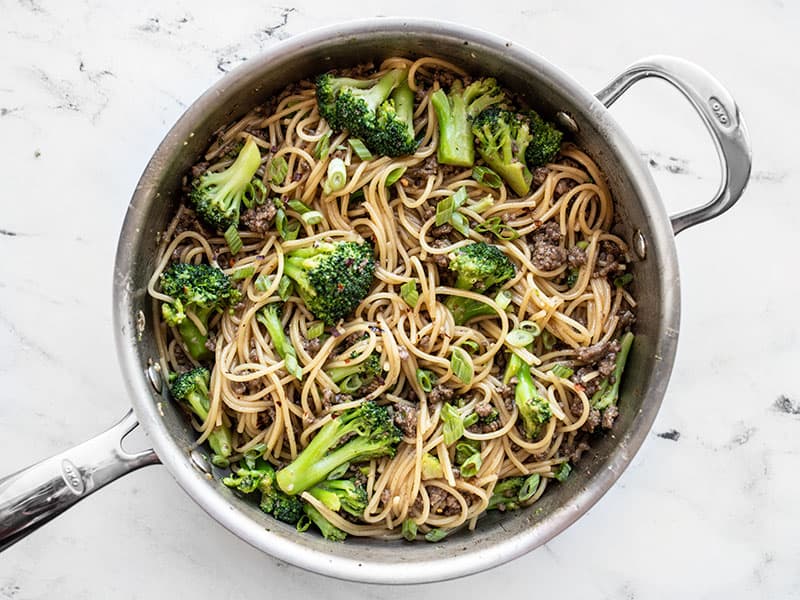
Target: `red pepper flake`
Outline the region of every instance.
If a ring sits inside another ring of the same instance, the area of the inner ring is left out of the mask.
[[[586,388],[581,384],[575,384],[575,387],[576,391],[580,392],[584,392]]]

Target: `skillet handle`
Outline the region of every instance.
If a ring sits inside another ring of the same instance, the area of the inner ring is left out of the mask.
[[[15,473],[0,479],[0,551],[4,550],[63,512],[98,489],[126,474],[141,467],[160,462],[152,449],[131,455],[121,448],[122,439],[139,424],[131,409],[117,424],[94,438]]]
[[[750,176],[752,157],[748,132],[737,105],[728,91],[709,73],[693,63],[672,56],[652,56],[636,62],[599,92],[595,96],[608,108],[632,85],[643,78],[655,77],[665,80],[676,88],[687,98],[704,122],[714,142],[722,167],[722,181],[712,200],[705,205],[670,216],[674,234],[678,233],[687,228],[718,216],[733,206],[742,194]]]

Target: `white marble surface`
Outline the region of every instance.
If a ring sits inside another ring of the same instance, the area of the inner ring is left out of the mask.
[[[598,89],[629,62],[649,53],[671,53],[699,62],[725,82],[739,102],[750,128],[755,156],[753,180],[740,205],[717,220],[682,234],[677,241],[682,274],[684,311],[679,352],[670,387],[652,433],[619,483],[578,523],[543,548],[490,572],[443,584],[393,588],[339,582],[296,569],[250,548],[216,524],[176,486],[163,466],[146,469],[115,483],[0,555],[0,598],[234,598],[259,596],[269,598],[482,598],[495,593],[624,600],[646,598],[800,598],[800,484],[796,475],[800,447],[800,388],[795,377],[799,359],[796,230],[800,212],[796,189],[800,168],[796,159],[800,6],[791,0],[644,3],[583,0],[508,1],[483,8],[467,2],[456,13],[449,3],[373,1],[367,4],[286,0],[279,7],[260,2],[136,2],[0,0],[0,161],[4,183],[0,201],[0,469],[5,474],[95,434],[121,416],[129,405],[116,361],[111,328],[111,275],[117,236],[131,192],[153,149],[182,111],[225,71],[284,38],[323,24],[363,16],[396,14],[455,20],[494,31],[551,59],[590,89]],[[716,187],[717,169],[711,143],[688,106],[662,83],[644,83],[626,96],[613,110],[650,162],[668,207],[675,209],[705,201]]]

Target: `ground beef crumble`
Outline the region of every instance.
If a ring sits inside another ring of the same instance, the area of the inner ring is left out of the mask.
[[[242,214],[240,220],[243,226],[251,231],[259,233],[266,233],[270,228],[277,212],[277,209],[272,201],[268,201],[260,205],[257,205],[252,208],[245,210]]]
[[[535,267],[542,271],[552,271],[564,266],[567,261],[567,250],[561,245],[562,237],[559,224],[553,221],[544,224],[530,234],[530,246],[532,254],[531,260]]]

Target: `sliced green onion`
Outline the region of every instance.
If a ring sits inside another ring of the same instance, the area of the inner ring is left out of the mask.
[[[627,273],[614,279],[614,285],[617,287],[623,287],[629,284],[633,279],[633,273]]]
[[[362,161],[372,160],[373,156],[362,141],[357,138],[349,138],[349,143],[353,150]]]
[[[443,475],[440,460],[431,454],[426,452],[423,455],[421,462],[421,478],[425,480],[441,478]]]
[[[403,523],[402,528],[402,535],[404,539],[411,542],[415,540],[417,536],[417,525],[415,521],[411,518],[407,518]]]
[[[236,281],[245,279],[252,276],[255,272],[255,267],[254,263],[249,265],[245,266],[238,269],[231,275],[231,280]]]
[[[462,476],[467,478],[476,476],[482,465],[482,460],[480,452],[476,452],[470,456],[467,460],[462,463],[460,470]]]
[[[281,300],[285,301],[292,295],[293,289],[293,283],[291,279],[286,275],[282,275],[278,287],[278,294]]]
[[[263,293],[268,290],[272,283],[272,277],[267,275],[262,274],[257,277],[254,283],[256,290]]]
[[[243,245],[239,232],[236,225],[232,225],[224,232],[224,237],[232,255],[236,255],[242,249]]]
[[[313,210],[300,200],[292,199],[287,202],[287,205],[293,210],[297,212],[302,215],[307,213]]]
[[[459,208],[464,205],[468,198],[466,187],[462,186],[453,194],[452,198],[453,204],[455,209]]]
[[[534,336],[538,336],[541,332],[541,328],[538,324],[533,321],[528,320],[524,320],[518,324],[518,328],[531,333]]]
[[[454,374],[459,380],[465,384],[470,384],[472,380],[474,372],[474,368],[471,357],[469,355],[463,348],[457,347],[453,347],[451,351],[451,357],[450,362],[451,368]]]
[[[431,391],[433,387],[434,381],[434,374],[430,371],[418,368],[416,370],[416,377],[419,384],[423,391],[427,393]]]
[[[299,222],[289,220],[283,208],[279,208],[277,211],[275,221],[276,229],[281,237],[286,241],[296,240],[299,234],[300,226]]]
[[[348,377],[338,385],[341,391],[348,394],[352,394],[356,392],[361,388],[364,383],[359,374],[353,374]]]
[[[449,446],[461,438],[464,432],[463,418],[457,409],[449,403],[444,403],[441,413],[444,424],[443,429],[443,438],[445,445]]]
[[[506,335],[506,343],[511,346],[517,348],[523,348],[533,343],[535,336],[530,332],[520,328],[514,328]]]
[[[332,159],[328,164],[327,173],[327,179],[325,185],[326,189],[326,193],[337,192],[343,189],[347,183],[347,175],[346,166],[343,160],[337,157]]]
[[[466,439],[456,444],[455,458],[456,464],[462,464],[470,457],[477,452],[480,453],[480,443],[476,440]]]
[[[310,325],[307,330],[307,335],[309,339],[314,339],[318,338],[323,335],[324,331],[324,324],[321,320]]]
[[[445,538],[449,534],[448,530],[440,528],[436,528],[431,530],[425,534],[425,540],[433,543],[438,542]]]
[[[442,200],[437,203],[435,225],[440,226],[448,223],[452,223],[452,219],[458,208],[462,206],[468,198],[465,185],[458,189],[459,190],[452,195]]]
[[[554,475],[555,479],[559,481],[559,482],[563,482],[567,479],[571,472],[572,468],[569,462],[563,462],[560,466]]]
[[[331,131],[327,131],[317,142],[314,149],[314,157],[317,159],[323,159],[327,157],[330,147],[330,143]]]
[[[297,532],[304,532],[308,530],[311,524],[311,519],[306,515],[302,515],[297,522],[296,527]]]
[[[564,379],[571,377],[574,373],[574,369],[562,364],[556,364],[551,370],[552,373],[558,377]]]
[[[470,229],[468,220],[462,213],[456,212],[452,214],[450,219],[450,223],[453,227],[455,229],[465,237],[469,236]]]
[[[437,203],[435,219],[435,225],[440,226],[449,223],[454,211],[452,195],[442,200]]]
[[[537,491],[541,478],[539,474],[534,474],[525,479],[518,493],[518,499],[522,502],[529,500]]]
[[[475,231],[479,233],[490,233],[496,237],[497,239],[509,241],[514,240],[520,237],[520,235],[515,229],[503,222],[499,216],[495,216],[475,226]]]
[[[495,296],[495,301],[501,309],[505,310],[510,304],[512,300],[512,293],[508,290],[502,290]]]
[[[480,349],[480,345],[473,340],[465,340],[459,344],[460,346],[465,349],[471,354],[477,353]]]
[[[472,176],[474,180],[491,188],[499,189],[502,185],[502,180],[499,175],[489,168],[481,165],[473,167]]]
[[[317,225],[323,221],[323,216],[321,212],[315,210],[311,210],[301,215],[301,219],[308,225]]]
[[[466,416],[463,420],[463,424],[465,428],[467,428],[477,423],[479,419],[478,413],[473,412]]]
[[[419,294],[416,287],[418,281],[414,278],[401,285],[400,290],[400,296],[410,307],[415,308],[419,300]]]
[[[577,247],[583,250],[587,249],[589,245],[588,241],[583,240],[576,243]]]
[[[286,160],[283,156],[279,156],[272,159],[269,164],[267,172],[270,183],[279,185],[283,183],[288,173],[288,164]]]
[[[487,210],[494,205],[494,198],[489,194],[476,203],[471,205],[469,208],[473,211],[480,214]]]
[[[542,333],[542,342],[546,350],[550,350],[556,345],[557,340],[553,334],[548,330],[544,330]]]
[[[394,169],[390,172],[386,179],[385,184],[386,187],[390,187],[400,180],[408,167],[403,166]]]

